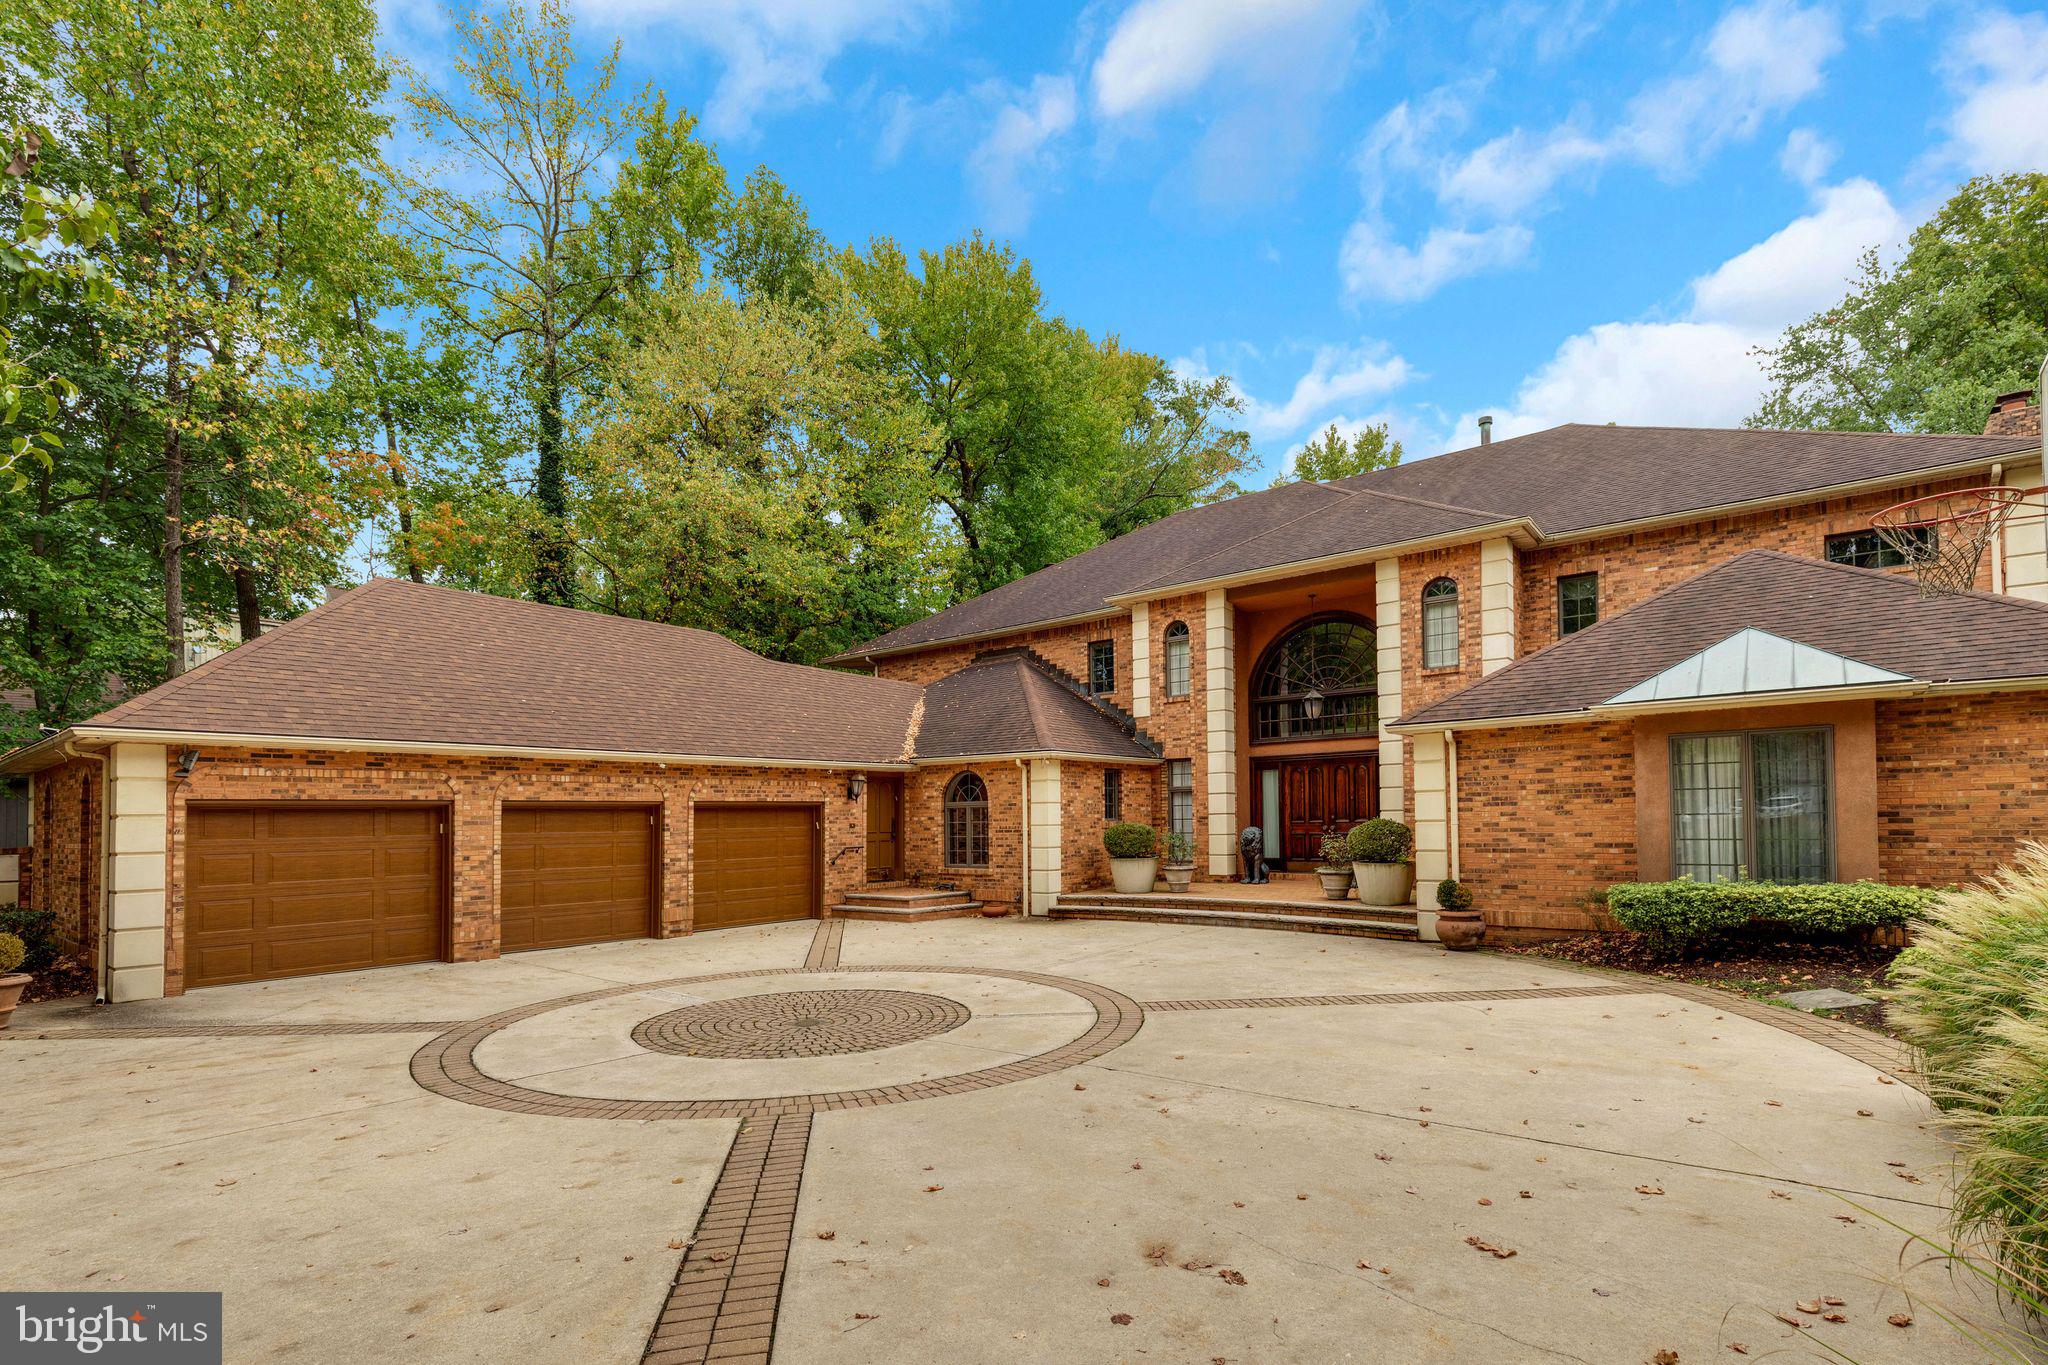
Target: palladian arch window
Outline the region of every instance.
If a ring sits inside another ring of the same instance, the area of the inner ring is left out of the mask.
[[[1421,603],[1421,659],[1423,668],[1448,668],[1458,666],[1460,649],[1459,630],[1459,591],[1456,582],[1446,576],[1429,581],[1423,589]]]
[[[1369,623],[1347,616],[1324,616],[1302,622],[1268,648],[1255,673],[1253,699],[1255,739],[1262,741],[1373,733],[1377,727],[1376,704],[1377,675],[1375,630]]]
[[[944,835],[944,861],[948,867],[985,867],[989,865],[989,807],[987,786],[976,773],[964,772],[955,777],[946,788],[943,801]]]

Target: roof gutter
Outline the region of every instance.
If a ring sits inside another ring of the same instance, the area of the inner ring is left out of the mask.
[[[859,759],[815,760],[740,756],[409,741],[371,738],[155,730],[81,725],[0,757],[0,774],[35,771],[79,754],[76,745],[102,747],[117,743],[180,744],[238,748],[281,748],[490,757],[524,757],[688,766],[838,770],[911,771],[914,765],[902,759],[877,760]]]
[[[1371,563],[1379,560],[1467,543],[1473,540],[1506,536],[1526,550],[1545,542],[1535,523],[1527,518],[1513,518],[1449,532],[1284,563],[1238,573],[1150,586],[1108,597],[1110,603],[1123,607],[1164,595],[1244,586]]]
[[[921,757],[914,760],[914,766],[921,768],[958,766],[966,763],[1011,761],[1024,762],[1040,759],[1123,765],[1159,765],[1165,762],[1164,758],[1151,756],[1125,757],[1075,751],[1010,751]]]

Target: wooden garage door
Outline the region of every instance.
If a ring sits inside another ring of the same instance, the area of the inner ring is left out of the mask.
[[[193,802],[187,809],[185,956],[186,985],[192,987],[432,960],[441,956],[445,877],[442,829],[444,810],[437,806],[353,807],[311,803],[239,807]]]
[[[817,811],[808,806],[700,806],[696,810],[693,846],[694,927],[701,930],[814,917],[817,904]]]
[[[504,951],[565,946],[650,936],[651,926],[653,811],[646,807],[506,805],[502,816],[501,946]]]

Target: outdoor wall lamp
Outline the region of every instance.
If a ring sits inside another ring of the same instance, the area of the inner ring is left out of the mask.
[[[865,792],[868,784],[866,776],[860,773],[854,773],[849,776],[847,786],[847,796],[849,800],[859,800]]]
[[[182,751],[179,757],[176,772],[177,777],[181,780],[189,778],[200,760],[200,751],[195,748],[187,748]]]

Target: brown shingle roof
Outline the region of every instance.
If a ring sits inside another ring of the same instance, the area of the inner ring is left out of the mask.
[[[921,761],[968,756],[1036,753],[1079,754],[1133,762],[1155,761],[1158,756],[1109,714],[1058,680],[1025,650],[1008,650],[989,653],[925,688],[924,712],[915,739],[916,758]]]
[[[1583,712],[1744,629],[1753,628],[1925,682],[1983,682],[2048,676],[2048,605],[1984,593],[1923,599],[1911,578],[1757,549],[1737,556],[1630,609],[1524,657],[1471,686],[1402,717],[1399,725],[1421,727]]]
[[[1790,498],[1848,485],[1910,482],[1917,476],[1958,466],[1986,467],[2001,458],[2038,448],[2033,437],[1630,427],[1572,424],[1323,484],[1295,484],[1257,492],[1174,515],[838,655],[844,661],[1108,612],[1106,598],[1254,572],[1338,553],[1351,553],[1525,519],[1547,540],[1618,523],[1682,516],[1743,503]]]
[[[127,729],[769,760],[825,764],[903,762],[920,689],[917,685],[770,661],[714,633],[379,578],[85,723]]]

